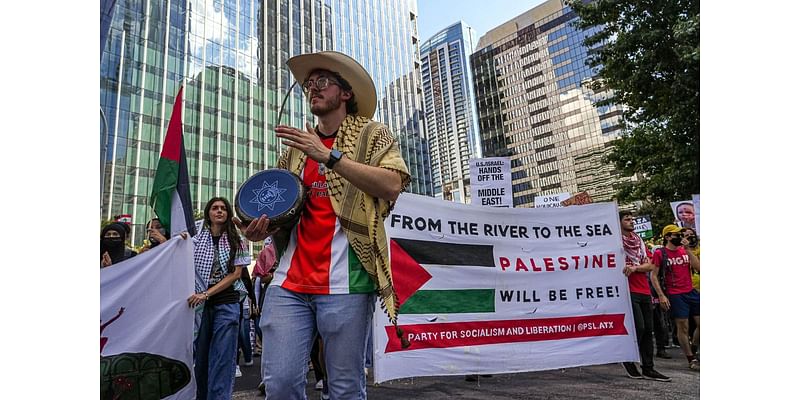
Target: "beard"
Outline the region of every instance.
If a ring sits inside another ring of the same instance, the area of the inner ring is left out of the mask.
[[[318,97],[318,101],[314,104],[311,105],[311,113],[317,116],[321,116],[326,114],[339,108],[340,104],[336,98],[330,98]]]

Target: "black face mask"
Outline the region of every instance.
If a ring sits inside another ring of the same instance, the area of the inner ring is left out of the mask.
[[[103,238],[102,242],[105,247],[113,249],[121,247],[123,244],[122,238],[120,237],[112,237],[110,238]]]
[[[674,237],[670,239],[670,243],[671,243],[676,246],[680,246],[682,243],[682,238],[678,237]]]

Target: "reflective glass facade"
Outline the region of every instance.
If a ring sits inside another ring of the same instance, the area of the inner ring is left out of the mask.
[[[469,203],[469,158],[480,158],[480,150],[474,99],[472,91],[473,85],[469,57],[477,43],[472,29],[461,21],[444,29],[426,41],[421,48],[423,92],[424,91],[425,128],[430,142],[431,162],[435,197],[458,202]]]
[[[533,207],[535,196],[565,192],[576,193],[587,190],[595,201],[610,201],[613,194],[613,184],[619,179],[612,166],[601,161],[610,149],[610,141],[616,138],[621,130],[622,110],[616,106],[596,107],[596,102],[609,94],[604,92],[595,93],[581,84],[594,78],[595,73],[586,64],[587,53],[593,51],[583,46],[583,39],[596,32],[597,28],[581,31],[571,26],[577,15],[560,0],[550,0],[489,32],[480,39],[477,51],[471,56],[483,153],[484,157],[511,156],[515,207]]]
[[[101,58],[100,102],[108,127],[101,149],[103,171],[101,219],[120,214],[132,214],[134,244],[141,244],[143,224],[153,216],[148,201],[174,99],[181,84],[185,85],[183,108],[184,135],[194,208],[200,211],[209,198],[222,195],[233,201],[238,186],[255,172],[274,166],[283,147],[273,134],[284,95],[293,82],[284,62],[296,54],[335,49],[358,59],[372,75],[378,91],[379,104],[374,118],[387,124],[398,139],[413,178],[409,191],[432,196],[432,183],[428,147],[420,121],[422,93],[418,41],[416,33],[416,1],[333,0],[117,0],[109,36]],[[313,119],[298,84],[288,99],[281,123],[302,126]]]

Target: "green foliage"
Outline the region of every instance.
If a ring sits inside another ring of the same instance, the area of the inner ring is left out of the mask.
[[[672,221],[669,201],[687,199],[700,192],[700,31],[699,0],[601,0],[588,2],[569,0],[570,4],[579,16],[578,28],[603,26],[599,33],[586,39],[584,44],[588,47],[599,47],[597,51],[591,51],[588,62],[591,67],[599,70],[597,78],[589,86],[595,90],[611,89],[614,93],[602,103],[622,105],[624,109],[624,132],[607,159],[624,175],[635,179],[618,187],[616,197],[622,204],[639,200],[644,202],[652,215],[655,228]]]

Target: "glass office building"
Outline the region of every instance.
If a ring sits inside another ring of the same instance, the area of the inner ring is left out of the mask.
[[[283,146],[273,136],[282,102],[293,81],[284,62],[297,54],[327,50],[341,51],[360,61],[375,80],[379,102],[374,118],[387,124],[398,139],[414,181],[408,191],[432,196],[432,182],[427,142],[420,122],[422,94],[415,1],[345,0],[171,0],[117,0],[107,41],[101,55],[100,100],[103,115],[101,149],[102,180],[101,217],[105,220],[124,213],[133,216],[133,244],[141,244],[144,223],[154,216],[148,203],[163,140],[178,87],[185,86],[183,108],[184,135],[194,208],[201,211],[208,198],[221,195],[233,201],[238,186],[252,174],[275,165]],[[313,119],[298,84],[294,87],[287,100],[281,123],[300,127]]]
[[[603,156],[610,151],[611,143],[621,132],[622,109],[617,106],[594,106],[609,93],[591,91],[584,84],[596,75],[586,64],[587,54],[592,51],[583,45],[584,38],[597,32],[597,28],[578,30],[571,25],[578,16],[561,0],[550,0],[489,31],[479,40],[477,51],[471,56],[482,147],[484,157],[509,156],[512,161],[512,175],[515,207],[533,207],[535,196],[567,192],[574,194],[586,190],[595,201],[609,201],[614,193],[613,186],[620,178],[611,165],[603,162]]]
[[[429,140],[435,197],[457,202],[470,203],[469,172],[469,158],[481,158],[474,99],[472,89],[473,83],[469,57],[473,51],[477,42],[474,30],[463,22],[459,21],[434,35],[421,46],[422,78],[424,93],[425,127]]]

